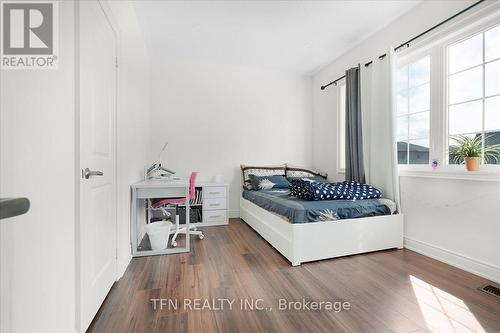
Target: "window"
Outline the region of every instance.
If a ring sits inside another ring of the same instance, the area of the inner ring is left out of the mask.
[[[464,135],[472,137],[481,137],[483,147],[500,143],[500,26],[496,26],[447,47],[447,62],[448,66],[447,75],[448,99],[447,103],[448,109],[448,146],[454,144],[453,135]],[[499,164],[499,161],[482,158],[484,164]],[[453,159],[449,158],[449,163],[453,163]]]
[[[485,12],[479,20],[468,26],[460,26],[460,22],[448,28],[449,34],[441,33],[430,37],[427,41],[398,52],[395,88],[397,101],[397,148],[400,170],[423,171],[430,170],[429,163],[436,161],[443,171],[459,171],[465,168],[454,165],[456,161],[449,156],[450,146],[455,144],[453,137],[459,135],[478,138],[483,147],[500,144],[500,11]],[[483,169],[500,173],[500,161],[482,156]]]
[[[346,84],[344,80],[338,84],[338,90],[339,112],[338,116],[339,132],[338,130],[339,135],[338,140],[339,144],[338,149],[338,168],[340,172],[345,170],[345,132],[346,100]]]
[[[398,164],[429,164],[430,132],[430,57],[427,56],[416,61],[399,68],[397,75],[397,81],[396,85],[397,93],[397,142]]]

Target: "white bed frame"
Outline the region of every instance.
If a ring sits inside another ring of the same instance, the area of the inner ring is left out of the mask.
[[[286,258],[291,262],[292,266],[297,266],[305,262],[394,248],[403,249],[403,214],[398,214],[361,218],[338,221],[328,221],[294,224],[287,221],[283,218],[260,207],[248,200],[240,197],[240,217]]]

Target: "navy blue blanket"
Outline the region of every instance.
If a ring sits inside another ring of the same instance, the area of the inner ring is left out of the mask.
[[[314,201],[304,200],[289,196],[289,190],[281,189],[276,190],[259,190],[261,191],[245,190],[242,196],[260,207],[284,217],[292,223],[304,223],[358,218],[374,216],[388,215],[392,214],[390,206],[394,204],[390,200],[384,199],[344,200],[322,200]]]
[[[381,196],[381,192],[377,189],[371,186],[352,181],[347,181],[336,183],[319,183],[301,179],[292,180],[290,187],[290,195],[304,200],[311,200],[315,201],[320,200],[358,200],[379,198]]]

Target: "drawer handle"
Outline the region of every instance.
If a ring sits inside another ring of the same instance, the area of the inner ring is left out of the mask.
[[[208,205],[212,207],[216,206],[220,206],[220,204],[218,203],[214,204],[210,204]]]
[[[223,192],[209,192],[209,194],[213,195],[217,194],[221,194]]]
[[[220,215],[213,215],[209,216],[209,218],[218,218],[222,216]]]

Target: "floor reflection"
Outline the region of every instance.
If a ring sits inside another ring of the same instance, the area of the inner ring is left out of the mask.
[[[428,329],[435,332],[485,332],[485,331],[474,315],[462,300],[422,280],[410,275],[410,280],[417,300]]]

